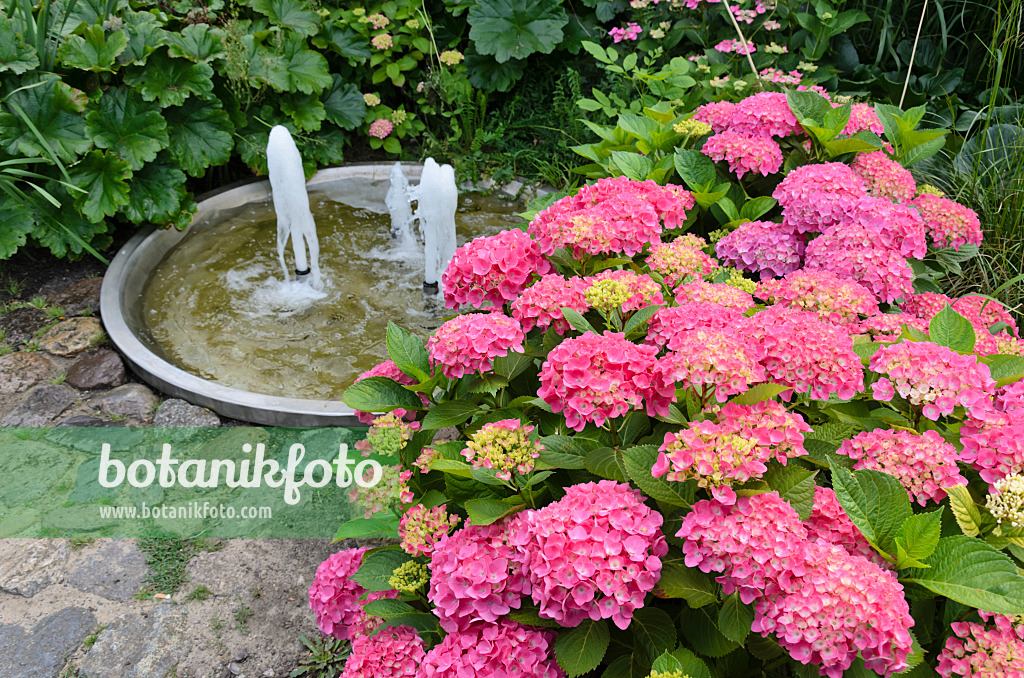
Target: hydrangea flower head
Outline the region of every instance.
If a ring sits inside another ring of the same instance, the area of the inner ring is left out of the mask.
[[[504,520],[487,526],[467,525],[450,535],[443,536],[434,546],[430,564],[431,576],[428,596],[443,629],[450,634],[465,630],[478,622],[495,623],[512,609],[519,609],[522,595],[529,592],[529,586],[520,569],[519,556],[510,542],[512,521]]]
[[[765,354],[759,346],[751,344],[731,329],[726,330],[694,329],[678,335],[673,351],[659,360],[657,368],[667,383],[676,383],[678,387],[694,389],[704,402],[713,393],[718,403],[724,403],[730,396],[745,392],[754,384],[766,380],[765,370],[760,363]]]
[[[386,138],[390,134],[394,127],[393,122],[387,118],[378,118],[371,123],[368,131],[370,136],[382,139]]]
[[[850,228],[848,224],[856,224],[872,230],[877,233],[875,241],[877,245],[898,250],[902,256],[923,259],[927,252],[927,244],[925,224],[919,213],[908,205],[894,204],[887,199],[870,196],[866,196],[858,199],[850,199],[846,204],[846,213],[832,230],[842,232]]]
[[[709,137],[702,147],[701,152],[715,161],[727,161],[730,169],[739,179],[749,172],[766,176],[776,173],[782,167],[783,159],[781,148],[771,137],[749,136],[729,129]]]
[[[332,555],[318,567],[309,591],[309,605],[316,615],[318,628],[326,635],[341,639],[348,639],[367,632],[376,626],[380,620],[368,617],[363,609],[363,604],[360,600],[366,592],[361,585],[351,579],[361,566],[363,555],[368,548],[342,550]],[[369,595],[366,602],[383,598],[396,598],[399,592],[393,590]]]
[[[378,50],[385,50],[391,48],[393,45],[393,39],[391,35],[387,33],[382,33],[374,36],[371,40],[371,44]]]
[[[663,383],[654,369],[657,362],[657,348],[649,345],[638,345],[626,340],[623,334],[607,332],[600,336],[588,331],[582,336],[565,340],[551,351],[541,369],[538,395],[557,413],[563,412],[568,426],[580,432],[589,421],[601,427],[607,419],[620,416],[646,403],[648,414],[665,414],[674,395],[673,385]]]
[[[952,309],[967,318],[975,327],[976,331],[981,330],[988,332],[989,328],[998,323],[1004,323],[1009,326],[1010,333],[1015,336],[1019,336],[1018,328],[1016,322],[1006,307],[999,302],[980,295],[968,295],[961,298],[952,303]]]
[[[919,331],[927,333],[928,329],[928,322],[908,313],[897,313],[893,314],[878,314],[867,318],[860,322],[856,329],[858,333],[870,335],[875,341],[889,343],[897,341],[903,333],[904,326],[908,326]]]
[[[901,203],[912,200],[916,192],[916,184],[910,172],[901,165],[892,159],[882,150],[866,153],[861,153],[856,156],[851,164],[851,168],[864,180],[868,194],[877,197]]]
[[[995,481],[993,491],[987,498],[986,507],[1000,525],[1006,523],[1009,528],[1019,528],[1024,527],[1024,475],[1014,474]]]
[[[737,287],[724,283],[708,283],[701,280],[696,280],[679,286],[675,291],[675,299],[678,304],[685,304],[691,302],[702,302],[711,303],[743,312],[753,308],[755,304],[751,295]]]
[[[947,638],[945,647],[938,657],[937,673],[947,678],[956,675],[966,678],[1019,678],[1024,675],[1024,628],[1013,618],[1003,615],[991,615],[981,612],[982,619],[994,622],[990,625],[972,622],[954,622],[950,626],[955,636]]]
[[[786,275],[799,269],[806,246],[805,237],[791,226],[769,221],[751,221],[742,224],[717,242],[715,248],[716,254],[722,259],[740,270],[760,274],[761,278]]]
[[[371,107],[379,105],[381,102],[379,95],[375,93],[367,93],[363,95],[363,99],[366,106]]]
[[[555,633],[550,630],[524,626],[505,617],[494,623],[477,623],[466,629],[449,634],[437,645],[428,652],[422,664],[420,676],[424,678],[465,678],[471,676],[484,676],[527,678],[566,678],[554,656]]]
[[[401,451],[412,437],[414,431],[419,430],[420,426],[417,422],[409,423],[402,420],[394,411],[377,417],[373,421],[368,431],[365,439],[356,443],[355,447],[362,452],[363,456],[368,456],[372,453],[388,457],[397,457]]]
[[[979,218],[974,211],[956,202],[940,196],[924,193],[913,199],[910,203],[917,208],[924,220],[934,243],[939,247],[952,247],[956,249],[965,244],[980,245],[983,238]]]
[[[692,119],[710,125],[714,132],[720,133],[728,129],[732,126],[732,120],[735,112],[736,104],[728,101],[715,102],[708,103],[698,107],[692,117]]]
[[[439,60],[444,64],[450,66],[454,66],[460,63],[464,60],[464,55],[460,52],[456,50],[444,50],[439,56]]]
[[[881,347],[872,357],[869,364],[870,369],[884,376],[872,385],[874,399],[888,401],[897,393],[916,407],[921,407],[922,415],[934,421],[943,415],[950,415],[956,406],[963,406],[969,411],[990,408],[996,386],[988,366],[978,362],[977,356],[960,354],[931,342],[904,342]]]
[[[736,103],[729,128],[732,131],[749,136],[772,137],[785,137],[793,135],[801,135],[805,132],[790,108],[784,93],[772,92],[761,92],[748,97]]]
[[[589,281],[576,277],[566,279],[556,273],[552,273],[541,277],[535,284],[525,290],[512,305],[512,316],[521,323],[524,331],[531,331],[534,327],[545,329],[550,326],[561,336],[570,330],[571,326],[562,314],[561,308],[570,308],[582,314],[589,308],[584,294],[590,285]]]
[[[449,378],[456,378],[479,371],[489,371],[492,367],[494,358],[504,356],[511,352],[523,352],[524,333],[518,321],[499,313],[459,315],[443,324],[428,340],[426,345],[431,361],[441,366],[442,373]]]
[[[840,504],[833,489],[816,486],[812,512],[805,522],[809,539],[813,541],[820,541],[843,548],[849,554],[867,559],[885,569],[893,568],[871,545],[860,530],[856,527]]]
[[[401,547],[407,553],[415,557],[420,555],[429,556],[433,551],[434,544],[447,534],[449,530],[457,524],[459,520],[458,516],[449,516],[446,511],[446,505],[441,505],[429,509],[421,504],[417,504],[409,509],[402,517],[400,521],[399,532],[401,539]]]
[[[413,502],[413,494],[409,489],[408,481],[412,476],[412,471],[406,470],[400,465],[385,465],[381,467],[382,473],[378,482],[368,487],[355,483],[349,493],[351,502],[361,505],[364,509],[364,517],[369,518],[380,511],[387,511],[400,504]]]
[[[604,480],[569,487],[561,500],[522,515],[522,523],[514,533],[513,540],[523,557],[522,570],[528,580],[541,617],[557,620],[562,626],[576,627],[586,619],[611,619],[619,629],[626,629],[635,610],[643,606],[646,594],[653,590],[660,576],[662,558],[669,550],[660,528],[664,518],[644,504],[642,493],[625,484]]]
[[[676,351],[680,349],[689,331],[700,329],[728,331],[741,335],[747,319],[742,313],[735,309],[708,302],[689,302],[678,306],[662,308],[653,315],[648,324],[648,342],[659,347],[666,347],[670,351]]]
[[[874,469],[895,476],[907,490],[911,497],[923,506],[930,500],[939,503],[946,495],[945,489],[967,484],[967,480],[961,475],[957,466],[958,451],[936,432],[929,430],[920,435],[907,431],[878,429],[860,433],[842,443],[838,452],[857,460],[854,469]]]
[[[620,310],[624,312],[634,311],[648,305],[660,305],[664,303],[660,286],[649,276],[626,270],[605,270],[595,276],[585,279],[589,284],[584,294],[585,299],[588,305],[605,313]]]
[[[845,163],[832,162],[828,163],[804,165],[791,171],[776,188],[773,194],[783,209],[784,222],[798,232],[821,232],[841,223],[846,214],[848,200],[866,196],[866,191],[863,180]]]
[[[689,137],[699,137],[711,134],[712,130],[711,125],[692,118],[681,121],[673,125],[673,130],[678,134]]]
[[[873,106],[866,104],[856,103],[851,105],[851,113],[850,118],[842,133],[847,136],[852,136],[861,131],[870,131],[881,136],[884,132],[884,127],[874,111]]]
[[[944,295],[936,293],[922,293],[918,294],[911,294],[905,296],[900,304],[900,308],[906,313],[914,315],[922,320],[929,321],[946,306],[954,304],[954,300]]]
[[[425,656],[422,640],[415,629],[404,625],[384,629],[372,636],[360,636],[353,639],[351,653],[341,674],[341,678],[377,678],[381,676],[388,676],[392,678],[415,678],[419,667]]]
[[[392,575],[389,579],[389,583],[395,590],[405,593],[413,593],[417,591],[428,583],[430,578],[430,572],[428,566],[413,560],[409,560],[401,565],[393,571]]]
[[[879,230],[862,223],[854,223],[841,228],[834,229],[814,239],[808,244],[805,256],[805,266],[809,269],[831,271],[840,277],[857,281],[865,287],[880,301],[889,303],[913,293],[913,272],[908,262],[897,248],[879,242],[882,238]]]
[[[456,249],[452,259],[442,276],[442,287],[446,306],[457,309],[462,303],[479,308],[487,301],[497,307],[514,300],[530,285],[535,275],[543,275],[551,271],[552,265],[541,253],[538,245],[528,234],[516,229],[510,229],[493,236],[478,238]]]
[[[1024,474],[1024,413],[1020,410],[1013,410],[1009,412],[984,412],[977,416],[981,419],[980,425],[963,424],[961,439],[963,446],[959,459],[973,465],[983,480],[989,483],[991,491],[996,491],[996,482],[1013,475]]]
[[[704,243],[694,244],[695,240],[702,241],[702,239],[684,235],[669,243],[659,243],[651,246],[647,262],[650,269],[662,275],[667,285],[672,286],[688,277],[703,278],[719,268],[719,263],[706,254],[700,249]]]
[[[545,447],[538,442],[529,438],[534,429],[533,425],[525,425],[518,419],[506,419],[486,424],[471,435],[463,454],[474,468],[484,468],[496,470],[496,477],[507,481],[511,480],[513,473],[524,475],[534,469],[534,460],[538,458]]]
[[[825,320],[837,325],[858,320],[858,315],[872,315],[878,313],[878,306],[874,297],[867,289],[855,282],[847,280],[827,271],[803,270],[788,274],[785,278],[760,281],[755,295],[776,304],[783,304],[795,309],[815,312]]]

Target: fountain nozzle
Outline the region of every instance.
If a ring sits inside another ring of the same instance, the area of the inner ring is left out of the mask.
[[[301,277],[309,275],[311,272],[311,268],[308,267],[304,270],[295,269],[295,273],[297,277]]]
[[[436,282],[423,282],[423,289],[429,293],[436,294],[439,290],[439,284]]]

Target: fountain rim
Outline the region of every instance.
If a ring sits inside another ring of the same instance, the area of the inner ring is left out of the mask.
[[[125,305],[131,299],[139,303],[141,289],[129,290],[130,276],[139,265],[150,265],[150,270],[184,239],[205,212],[247,204],[271,198],[269,179],[246,179],[198,196],[198,209],[188,228],[178,231],[159,229],[152,225],[145,226],[130,238],[114,257],[103,279],[100,302],[100,315],[108,335],[135,373],[148,384],[171,396],[208,408],[224,416],[259,425],[293,427],[340,426],[366,426],[356,418],[355,411],[341,402],[267,395],[226,386],[191,374],[155,354],[137,337],[126,318]],[[307,183],[307,190],[314,191],[321,185],[345,179],[388,180],[394,163],[353,163],[318,171]],[[415,180],[422,167],[422,163],[401,163],[410,179]]]

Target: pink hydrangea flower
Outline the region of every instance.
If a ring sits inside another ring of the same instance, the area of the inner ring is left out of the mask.
[[[380,480],[367,488],[357,484],[349,492],[350,501],[363,507],[365,518],[370,519],[374,514],[384,511],[389,511],[400,504],[413,502],[413,494],[410,490],[408,483],[413,473],[400,465],[383,465]],[[365,475],[372,473],[372,469],[365,469],[363,481],[370,481]]]
[[[552,630],[527,627],[504,617],[495,623],[477,623],[463,630],[449,634],[437,645],[428,652],[422,664],[420,676],[424,678],[512,677],[521,678],[566,678],[554,656],[554,642],[556,634]]]
[[[370,136],[382,139],[386,138],[391,132],[394,126],[392,121],[386,118],[380,118],[375,120],[371,123],[368,131]]]
[[[822,232],[842,222],[847,213],[849,200],[867,196],[863,181],[847,164],[832,162],[828,163],[804,165],[791,171],[776,188],[773,194],[783,209],[784,223],[798,232]]]
[[[811,430],[800,415],[791,413],[775,401],[762,401],[752,406],[726,404],[720,412],[717,423],[709,421],[692,422],[689,427],[677,433],[666,433],[658,458],[652,468],[652,476],[680,482],[696,478],[700,487],[708,488],[716,499],[724,504],[735,503],[736,496],[729,486],[762,477],[770,460],[775,459],[785,465],[788,459],[806,454],[803,445],[804,433]]]
[[[1010,412],[1015,410],[1024,408],[1024,381],[1019,381],[1002,387],[997,390],[995,405],[998,410],[1005,412]]]
[[[450,529],[457,524],[459,520],[458,516],[448,516],[445,504],[428,509],[420,503],[409,509],[402,517],[400,521],[399,532],[401,539],[401,547],[407,553],[413,556],[430,556],[433,551],[434,544],[447,534]]]
[[[494,358],[504,356],[510,352],[523,352],[524,333],[519,322],[499,313],[458,315],[437,329],[427,342],[426,347],[432,362],[441,365],[442,374],[450,378],[456,378],[479,371],[486,372],[492,368]]]
[[[604,480],[568,487],[563,498],[540,509],[523,514],[512,538],[523,558],[522,570],[528,580],[541,617],[557,620],[564,627],[576,627],[586,619],[610,619],[620,629],[627,628],[636,609],[643,607],[646,594],[652,591],[660,577],[661,559],[669,550],[660,528],[664,518],[643,503],[644,495],[626,484]]]
[[[756,46],[749,42],[746,45],[738,40],[732,39],[726,39],[715,45],[714,50],[724,53],[735,53],[739,55],[746,55],[756,52]]]
[[[879,301],[892,302],[913,292],[913,272],[908,262],[897,249],[879,242],[882,238],[878,229],[862,224],[852,224],[826,233],[814,239],[808,244],[805,256],[805,268],[830,271],[841,277],[857,281],[874,294]]]
[[[732,120],[735,110],[737,104],[727,101],[722,101],[705,104],[697,108],[692,117],[693,120],[706,123],[711,126],[714,132],[720,133],[730,128],[732,124]]]
[[[768,221],[751,221],[742,224],[716,243],[715,251],[720,258],[740,270],[760,274],[761,278],[785,275],[799,269],[806,246],[805,238],[790,226]]]
[[[780,584],[778,593],[764,596],[755,604],[755,618],[751,630],[765,636],[774,633],[780,644],[797,662],[818,665],[820,674],[832,678],[840,678],[860,654],[867,668],[882,675],[901,672],[908,667],[907,657],[912,651],[913,639],[909,630],[914,624],[902,587],[895,575],[862,558],[849,555],[843,548],[816,541],[807,545],[802,574]]]
[[[983,237],[978,216],[973,210],[946,198],[930,194],[921,194],[910,202],[921,214],[934,243],[939,247],[952,247],[956,249],[965,244],[980,245]]]
[[[1019,336],[1018,327],[1016,322],[1006,307],[999,302],[980,295],[969,295],[960,298],[951,304],[954,310],[969,320],[975,327],[977,331],[982,330],[986,332],[994,325],[1001,322],[1007,324],[1012,335]]]
[[[352,640],[351,653],[341,674],[341,678],[378,678],[385,675],[391,678],[415,678],[419,667],[425,656],[422,640],[415,629],[404,625],[384,629],[374,636],[359,636]]]
[[[571,326],[562,314],[561,308],[570,308],[582,314],[589,308],[584,295],[590,283],[581,278],[573,277],[568,280],[557,274],[552,273],[541,277],[535,284],[525,290],[512,305],[512,316],[521,323],[524,331],[529,331],[536,327],[542,329],[552,327],[561,336],[570,330]]]
[[[631,312],[649,305],[660,305],[664,303],[660,285],[647,275],[639,274],[629,270],[605,270],[596,275],[584,279],[587,284],[584,295],[588,305],[605,313],[620,310],[624,312]]]
[[[816,486],[813,509],[805,523],[810,541],[819,541],[841,547],[849,554],[867,559],[884,569],[892,569],[893,565],[887,562],[871,545],[860,530],[856,527],[840,504],[833,489]]]
[[[916,184],[910,172],[897,162],[893,160],[883,151],[879,150],[874,152],[857,154],[850,166],[864,181],[868,193],[873,196],[901,203],[911,200],[916,192]]]
[[[1024,411],[1014,409],[1007,412],[989,411],[976,414],[974,422],[965,423],[961,430],[961,440],[964,446],[959,458],[963,461],[972,464],[983,480],[989,483],[991,491],[996,491],[995,483],[1010,475],[1024,473]]]
[[[540,252],[539,246],[524,232],[514,229],[510,229],[493,236],[478,238],[458,248],[442,277],[443,292],[446,306],[457,309],[461,303],[480,308],[485,301],[500,307],[505,303],[517,299],[533,280],[534,275],[544,275],[552,270],[551,264]]]
[[[705,244],[702,239],[688,234],[679,237],[670,243],[659,243],[651,246],[647,264],[651,271],[661,274],[667,285],[672,286],[688,277],[703,278],[719,268],[719,263],[700,249]]]
[[[944,415],[950,415],[957,405],[963,406],[970,411],[990,408],[995,387],[988,366],[980,363],[975,355],[963,355],[931,342],[905,342],[882,347],[872,356],[869,365],[870,369],[884,376],[871,386],[876,400],[889,401],[897,393],[916,407],[920,407],[923,415],[933,421]]]
[[[738,310],[707,302],[689,302],[679,306],[662,308],[653,315],[648,324],[648,342],[659,347],[665,347],[670,351],[678,351],[690,330],[701,329],[731,331],[742,335],[747,318]]]
[[[928,322],[908,313],[899,313],[895,314],[879,314],[866,318],[856,326],[856,332],[870,335],[875,341],[889,343],[897,341],[901,335],[905,325],[926,333],[928,329]]]
[[[364,379],[371,377],[386,377],[404,385],[415,385],[418,381],[403,373],[392,360],[387,360],[362,373],[353,383],[358,383]],[[372,424],[377,416],[371,413],[355,411],[356,416],[359,421],[366,424]],[[411,419],[415,418],[415,412],[409,412],[401,408],[397,408],[391,412],[396,416]],[[419,393],[420,400],[425,406],[430,402],[424,393]]]
[[[861,131],[870,131],[881,136],[884,132],[884,127],[874,111],[872,105],[856,103],[851,106],[851,115],[849,121],[843,131],[844,136],[852,136]]]
[[[845,330],[824,322],[812,313],[795,311],[780,307],[770,307],[751,318],[749,336],[764,347],[766,354],[763,364],[771,380],[792,387],[793,391],[809,393],[811,398],[824,400],[834,394],[841,399],[849,399],[864,388],[861,361],[854,351],[852,338]],[[780,396],[788,400],[792,395],[792,391],[786,391]]]
[[[944,295],[936,293],[921,293],[917,294],[906,295],[900,304],[900,308],[905,312],[914,315],[922,320],[929,321],[947,305],[953,306],[954,300]]]
[[[439,618],[441,627],[448,633],[464,631],[477,622],[495,623],[511,610],[520,608],[522,594],[529,594],[529,586],[520,568],[520,558],[510,541],[512,537],[511,521],[505,520],[487,526],[467,525],[450,535],[443,536],[434,545],[430,564],[431,576],[428,598],[434,606],[434,614]]]
[[[913,499],[923,506],[930,500],[940,502],[946,495],[945,489],[959,485],[967,485],[967,480],[960,474],[957,464],[957,450],[936,432],[929,430],[920,435],[907,431],[878,429],[860,433],[842,443],[839,453],[858,460],[853,469],[873,469],[893,475],[902,483]]]
[[[778,172],[782,166],[783,158],[780,145],[769,137],[749,136],[734,131],[730,129],[709,137],[702,147],[701,152],[715,161],[727,160],[730,170],[740,179],[747,173],[756,173],[765,176]]]
[[[1012,617],[981,612],[982,620],[994,622],[994,626],[973,622],[954,622],[950,626],[955,636],[947,638],[944,648],[938,657],[939,661],[936,671],[939,675],[949,678],[955,674],[967,678],[1024,678],[1024,626]]]
[[[745,312],[755,306],[752,295],[736,287],[723,283],[708,283],[701,280],[696,280],[679,286],[675,291],[675,299],[677,304],[685,304],[691,302],[704,302],[711,303]]]
[[[842,234],[853,224],[868,228],[876,232],[875,241],[876,245],[898,250],[902,256],[923,259],[927,252],[926,230],[923,220],[916,210],[908,206],[894,204],[887,199],[866,196],[858,199],[849,199],[846,203],[846,212],[836,225],[830,228],[828,232],[837,231]]]
[[[642,32],[641,28],[637,23],[629,22],[626,28],[616,27],[609,30],[609,36],[613,38],[613,43],[618,43],[624,40],[636,40]]]
[[[315,613],[319,629],[326,635],[341,639],[350,639],[369,632],[381,622],[379,618],[367,616],[363,608],[363,603],[384,598],[398,598],[397,590],[369,593],[365,601],[359,601],[367,591],[350,577],[358,571],[367,548],[342,550],[332,555],[318,567],[308,594],[310,607]]]
[[[774,304],[785,305],[795,309],[815,312],[825,320],[837,325],[857,321],[859,315],[872,315],[878,313],[877,301],[869,291],[856,282],[841,278],[828,271],[800,270],[790,274],[781,279],[763,280],[758,284],[756,295]]]
[[[673,385],[663,383],[655,370],[657,348],[649,345],[638,345],[625,340],[623,333],[606,332],[602,337],[588,331],[580,337],[565,340],[550,352],[540,371],[541,386],[537,394],[557,413],[564,412],[567,426],[580,432],[589,421],[601,427],[607,419],[618,417],[646,403],[648,414],[664,416],[674,395]]]
[[[519,419],[507,419],[483,425],[479,430],[471,434],[463,455],[474,468],[482,468],[493,469],[497,478],[510,481],[514,473],[525,475],[534,469],[534,462],[545,449],[543,445],[529,437],[534,429],[533,425],[524,425]]]
[[[801,135],[805,132],[790,108],[785,94],[776,92],[761,92],[748,97],[738,102],[733,110],[733,115],[729,129],[743,135],[765,137],[785,137],[793,135]]]
[[[693,389],[704,404],[713,394],[718,403],[724,403],[730,396],[745,392],[754,384],[766,380],[767,376],[760,362],[764,357],[764,351],[758,346],[753,344],[730,328],[726,330],[694,329],[673,338],[675,347],[672,352],[660,359],[656,368],[667,383],[674,383],[679,387]]]

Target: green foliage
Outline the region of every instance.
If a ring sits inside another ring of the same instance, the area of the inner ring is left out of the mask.
[[[499,64],[512,59],[523,59],[536,52],[550,53],[563,39],[563,27],[569,22],[566,13],[557,0],[479,0],[469,11],[470,38],[476,42],[477,53],[493,56]]]

